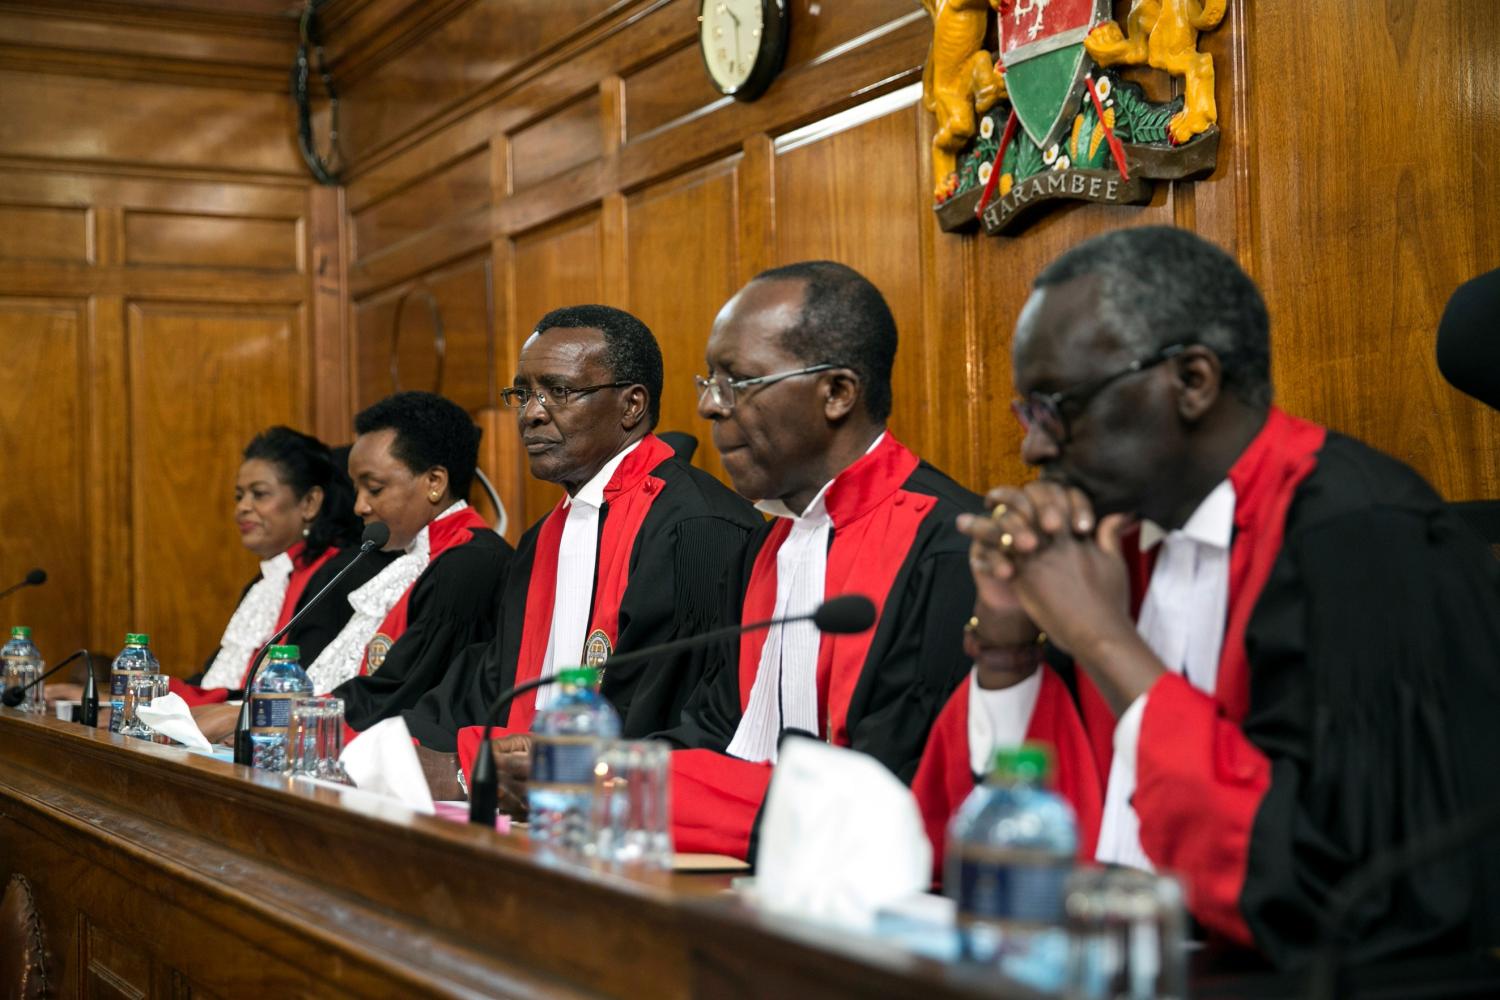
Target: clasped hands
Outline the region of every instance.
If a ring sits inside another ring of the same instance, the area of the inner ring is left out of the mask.
[[[997,487],[984,498],[990,516],[960,515],[957,528],[971,539],[970,562],[976,585],[978,607],[995,615],[1016,607],[1056,645],[1087,665],[1109,660],[1112,647],[1138,640],[1129,612],[1128,579],[1120,537],[1133,521],[1120,513],[1097,518],[1090,500],[1080,489],[1040,480],[1021,487]]]

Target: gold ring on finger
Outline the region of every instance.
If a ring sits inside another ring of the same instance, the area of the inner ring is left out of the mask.
[[[997,521],[1001,519],[1009,510],[1008,504],[1002,502],[998,504],[991,510],[990,514],[991,518]]]
[[[1013,535],[1008,532],[1003,532],[999,539],[999,543],[1001,548],[1007,551],[1011,549],[1015,540]]]

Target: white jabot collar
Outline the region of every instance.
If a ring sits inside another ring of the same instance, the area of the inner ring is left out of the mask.
[[[627,446],[607,461],[595,475],[573,495],[565,498],[564,507],[570,506],[575,502],[583,503],[597,508],[603,506],[605,489],[626,457],[638,447],[643,439],[639,439]]]

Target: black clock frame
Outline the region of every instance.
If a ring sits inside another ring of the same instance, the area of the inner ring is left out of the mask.
[[[740,87],[728,90],[721,87],[710,68],[700,26],[698,45],[705,72],[713,86],[721,93],[743,102],[753,101],[763,94],[783,68],[789,37],[789,14],[786,0],[760,0],[763,20],[763,30],[751,73]],[[700,0],[699,19],[701,26],[705,8],[718,0]]]

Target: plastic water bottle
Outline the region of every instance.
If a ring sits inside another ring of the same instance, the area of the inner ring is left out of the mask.
[[[0,649],[0,660],[3,664],[3,681],[5,686],[26,686],[41,677],[45,664],[31,638],[31,628],[26,626],[14,626],[11,631],[11,637]],[[36,684],[27,691],[20,704],[16,706],[19,710],[40,714],[45,714],[45,697],[43,684]]]
[[[286,770],[288,758],[288,745],[292,706],[296,699],[310,697],[313,690],[312,682],[299,663],[300,651],[296,645],[272,645],[255,679],[250,694],[250,738],[252,742],[252,766],[271,771]]]
[[[110,732],[119,734],[124,720],[125,697],[130,678],[138,675],[160,673],[159,664],[149,647],[150,635],[142,633],[127,633],[124,648],[112,662],[110,692],[111,705]]]
[[[1050,749],[1038,743],[997,750],[989,779],[970,794],[950,823],[946,851],[944,892],[956,901],[963,958],[999,967],[1005,974],[1035,988],[1054,993],[1065,983],[1069,945],[1065,928],[1065,884],[1074,864],[1077,847],[1076,819],[1067,801],[1043,787],[1050,765]]]
[[[529,828],[532,840],[565,853],[587,856],[593,848],[592,809],[595,765],[604,742],[620,737],[620,719],[611,705],[599,694],[600,673],[596,668],[580,667],[560,670],[559,679],[563,694],[550,706],[537,713],[533,723],[530,773],[528,781]]]

